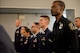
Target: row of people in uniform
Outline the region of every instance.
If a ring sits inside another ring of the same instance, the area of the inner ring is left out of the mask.
[[[18,28],[17,29],[15,33],[15,47],[16,53],[53,53],[51,52],[58,53],[80,53],[80,17],[78,17],[75,19],[75,23],[78,29],[75,30],[74,28],[74,24],[69,20],[67,19],[62,15],[65,8],[65,3],[62,1],[56,0],[58,1],[54,1],[52,4],[51,8],[51,12],[52,16],[55,16],[56,20],[53,26],[53,30],[52,32],[48,29],[48,25],[50,20],[48,16],[41,16],[40,19],[39,24],[37,23],[33,23],[32,28],[31,26],[31,30],[27,27],[25,26],[18,26],[20,25],[20,21],[19,20],[15,21],[18,23],[16,24]],[[1,35],[0,40],[0,53],[15,53],[14,50],[13,44],[12,43],[8,35],[4,29],[3,26],[0,25],[0,37]],[[39,32],[40,28],[41,28],[42,28],[42,32]],[[33,32],[34,34],[31,33],[31,31]],[[37,32],[35,31],[38,30]],[[40,27],[39,26],[40,24]]]
[[[52,51],[51,47],[53,47],[49,44],[52,44],[49,42],[52,42],[51,39],[48,39],[49,35],[48,37],[49,33],[50,33],[52,32],[48,29],[48,25],[50,20],[51,19],[47,16],[44,15],[40,17],[40,19],[39,23],[35,22],[32,24],[31,31],[28,27],[24,26],[18,27],[20,28],[16,30],[15,35],[15,44],[16,52],[23,53],[51,53]],[[42,30],[40,33],[40,28],[42,28]],[[18,22],[20,21],[18,20],[17,20]]]
[[[54,1],[52,4],[51,8],[51,12],[52,16],[55,16],[56,20],[53,26],[53,30],[52,32],[48,29],[48,25],[50,21],[50,18],[47,16],[46,15],[40,16],[39,24],[37,23],[33,23],[32,28],[31,26],[31,31],[26,27],[22,26],[17,29],[15,33],[15,44],[16,52],[19,53],[53,53],[51,52],[58,53],[79,53],[78,50],[79,52],[78,38],[76,34],[75,36],[75,32],[76,32],[74,28],[74,24],[69,20],[67,19],[62,15],[65,8],[65,3],[62,1]],[[39,33],[40,28],[42,28],[42,31],[40,32]],[[20,23],[20,22],[19,20],[17,25],[21,24]],[[31,34],[32,31],[32,36]],[[24,31],[23,29],[24,27]],[[36,31],[37,29],[38,31]],[[25,32],[22,32],[23,31]]]

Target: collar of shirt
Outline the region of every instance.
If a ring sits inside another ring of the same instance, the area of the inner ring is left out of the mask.
[[[36,37],[38,36],[35,36],[39,33],[38,31],[35,35],[33,32],[33,36]]]
[[[80,28],[78,28],[78,31],[80,31]]]
[[[22,37],[25,35],[21,34],[21,38]]]
[[[57,24],[62,21],[63,17],[64,19],[63,15],[62,15],[57,23],[57,21],[54,22]]]
[[[48,27],[46,28],[40,32],[45,32]]]
[[[49,28],[45,28],[45,29],[40,32],[40,33],[45,34],[45,31]]]

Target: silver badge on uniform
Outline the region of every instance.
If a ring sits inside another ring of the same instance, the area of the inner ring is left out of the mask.
[[[33,39],[33,42],[37,42],[37,41],[36,37],[34,41]]]
[[[44,45],[46,45],[44,41],[46,41],[45,37],[44,37],[40,40],[42,40],[42,45],[46,46]]]
[[[60,29],[64,28],[63,27],[63,23],[60,22],[59,25],[60,23],[59,28]]]
[[[37,38],[36,38],[32,41],[36,43],[37,42]],[[34,43],[33,46],[34,47],[36,47]]]

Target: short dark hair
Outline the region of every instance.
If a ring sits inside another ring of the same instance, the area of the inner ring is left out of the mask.
[[[54,1],[53,3],[58,2],[60,6],[60,7],[64,7],[63,11],[65,8],[65,3],[62,1],[56,0],[58,1]]]
[[[39,23],[39,22],[32,22],[37,26],[40,30]]]
[[[21,26],[25,28],[25,31],[30,33],[31,35],[31,30],[27,27],[25,26]]]
[[[76,17],[75,19],[80,19],[80,17]]]
[[[34,22],[35,25],[39,25],[39,23],[38,22]]]
[[[49,20],[50,22],[50,17],[46,15],[42,15],[39,17],[43,17]]]

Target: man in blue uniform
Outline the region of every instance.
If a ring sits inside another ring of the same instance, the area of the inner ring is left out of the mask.
[[[20,48],[18,47],[20,47],[19,43],[21,35],[20,32],[21,27],[20,24],[20,20],[16,20],[16,26],[17,28],[15,32],[15,47],[16,53],[19,53]]]
[[[38,22],[34,22],[31,27],[31,30],[32,34],[29,39],[29,46],[28,53],[38,53],[38,35],[40,34],[40,30],[39,23]]]
[[[50,20],[49,16],[45,15],[41,15],[43,16],[40,16],[40,19],[39,24],[42,29],[42,30],[39,36],[38,35],[38,40],[39,44],[38,42],[39,46],[38,44],[39,48],[39,53],[52,53],[51,49],[52,51],[52,49],[48,44],[48,39],[49,33],[50,33],[52,32],[48,29],[48,25],[50,21]]]
[[[76,31],[76,36],[78,37],[79,43],[79,48],[78,53],[80,53],[80,17],[76,17],[75,20],[75,24],[77,28]]]
[[[64,19],[63,12],[65,8],[65,3],[62,1],[54,1],[52,4],[51,8],[51,12],[52,16],[55,16],[56,20],[53,26],[53,32],[52,30],[53,36],[52,34],[53,38],[53,45],[54,53],[67,53],[70,47],[71,48],[72,48],[73,52],[74,50],[75,49],[71,47],[73,46],[72,41],[73,43],[73,38],[75,38],[74,33],[74,26],[72,22],[65,18]]]

